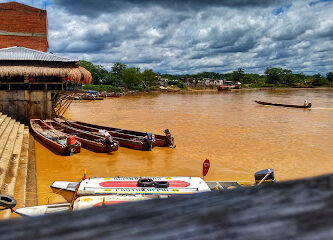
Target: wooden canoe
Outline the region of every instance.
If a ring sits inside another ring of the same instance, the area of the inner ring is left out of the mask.
[[[129,134],[125,134],[106,130],[114,139],[115,140],[119,142],[119,145],[125,147],[138,150],[147,151],[151,151],[154,146],[154,140],[147,137],[138,136]],[[59,119],[54,120],[77,129],[83,130],[89,132],[96,133],[100,131],[98,130],[102,130],[101,128],[97,128],[80,124],[76,122],[67,121]]]
[[[105,153],[115,151],[119,150],[118,149],[118,142],[113,140],[109,140],[105,137],[100,135],[74,128],[65,124],[56,121],[50,120],[44,121],[59,131],[64,132],[64,133],[73,135],[81,142],[83,147],[97,152],[101,152]]]
[[[143,132],[128,130],[118,128],[103,126],[88,123],[77,121],[73,121],[71,122],[79,124],[81,125],[90,127],[102,130],[102,129],[107,131],[113,136],[118,137],[116,136],[121,136],[128,135],[138,137],[146,137],[148,133]],[[155,146],[164,147],[173,147],[174,145],[174,137],[169,133],[171,132],[168,129],[164,130],[165,135],[153,134],[155,137]]]
[[[67,138],[71,136],[58,131],[52,127],[47,124],[43,121],[39,119],[31,119],[30,121],[30,125],[35,137],[40,141],[50,147],[51,149],[56,151],[63,155],[71,155],[74,153],[80,153],[81,149],[81,144],[79,141],[75,141],[72,145],[67,145]]]
[[[299,108],[303,108],[308,109],[306,108],[311,108],[312,104],[310,102],[307,106],[303,105],[294,105],[286,104],[272,103],[260,101],[255,100],[255,102],[262,105],[266,105],[277,106],[286,107]]]

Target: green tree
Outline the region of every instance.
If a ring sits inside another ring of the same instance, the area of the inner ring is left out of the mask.
[[[119,62],[116,62],[112,67],[112,74],[117,75],[119,76],[122,71],[127,68],[126,64],[123,64]]]
[[[123,81],[126,87],[130,89],[137,89],[141,87],[142,87],[142,76],[140,70],[140,68],[125,68],[127,69],[123,69],[120,74]]]
[[[314,75],[313,76],[313,85],[316,86],[322,86],[328,84],[328,80],[319,73]]]
[[[284,69],[280,68],[266,68],[265,72],[266,76],[266,83],[279,84],[283,83],[285,79],[284,78],[285,73]]]
[[[238,68],[238,70],[237,71],[233,71],[231,75],[232,75],[232,80],[235,82],[241,82],[244,76],[244,68]]]
[[[158,85],[158,80],[155,73],[154,73],[152,69],[148,69],[150,70],[145,70],[142,74],[142,81],[144,88],[153,87],[159,86]]]
[[[110,73],[109,73],[106,78],[105,84],[108,85],[110,85],[116,87],[124,86],[124,84],[120,76]]]
[[[328,72],[326,75],[326,77],[329,82],[333,82],[333,72]]]
[[[92,83],[95,85],[104,84],[106,80],[108,73],[108,71],[104,69],[104,67],[100,65],[95,65],[90,62],[86,61],[80,61],[78,64],[83,67],[87,70],[92,74]]]

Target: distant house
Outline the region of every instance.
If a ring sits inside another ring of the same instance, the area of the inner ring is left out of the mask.
[[[159,86],[164,86],[164,87],[168,86],[169,80],[170,79],[164,78],[160,77],[162,76],[155,76],[157,77]]]
[[[205,78],[201,81],[203,81],[204,85],[209,86],[214,86],[223,84],[223,80],[218,80],[209,78]]]

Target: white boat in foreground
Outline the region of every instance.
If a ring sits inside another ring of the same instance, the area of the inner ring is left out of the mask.
[[[66,203],[20,208],[14,211],[23,216],[37,216],[52,213],[67,211],[78,210],[93,207],[116,204],[134,201],[148,200],[154,198],[167,198],[175,195],[186,194],[191,194],[201,192],[207,192],[213,190],[218,190],[236,188],[255,184],[247,182],[223,181],[212,181],[206,182],[202,179],[198,177],[128,177],[102,178],[92,178],[86,179],[86,174],[81,182],[76,182],[56,181],[50,186],[58,193],[64,196],[70,203]],[[274,173],[273,169],[266,169],[255,173],[255,180],[256,184],[268,183],[275,182]],[[67,192],[68,199],[61,192]]]
[[[198,177],[122,177],[117,177],[115,178],[91,178],[81,181],[77,191],[77,196],[90,195],[102,195],[125,194],[159,195],[167,195],[190,194],[209,191],[211,190],[210,188],[204,180]],[[77,182],[56,181],[51,186],[52,189],[63,190],[73,192],[75,191],[79,183]]]
[[[159,198],[158,196],[154,197],[147,197],[139,195],[111,195],[103,196],[98,195],[94,196],[85,196],[79,197],[73,202],[73,206],[71,203],[63,203],[46,205],[42,205],[30,207],[19,208],[14,211],[21,216],[31,216],[29,217],[44,215],[46,214],[76,210],[80,210],[88,208],[101,206],[106,205],[112,205],[117,204],[134,201],[138,201],[147,200],[155,198]]]

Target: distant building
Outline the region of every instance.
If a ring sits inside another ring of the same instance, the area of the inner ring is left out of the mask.
[[[47,14],[46,10],[43,10],[25,5],[20,3],[14,2],[8,2],[6,3],[0,3],[0,48],[4,48],[16,46],[24,47],[40,51],[47,52],[49,47],[48,40],[48,31]]]
[[[164,87],[168,86],[169,80],[170,79],[164,78],[160,77],[162,76],[155,76],[157,77],[159,86],[164,86]]]
[[[223,80],[219,80],[207,78],[203,78],[205,79],[201,80],[201,84],[202,83],[207,86],[214,86],[223,84]]]

